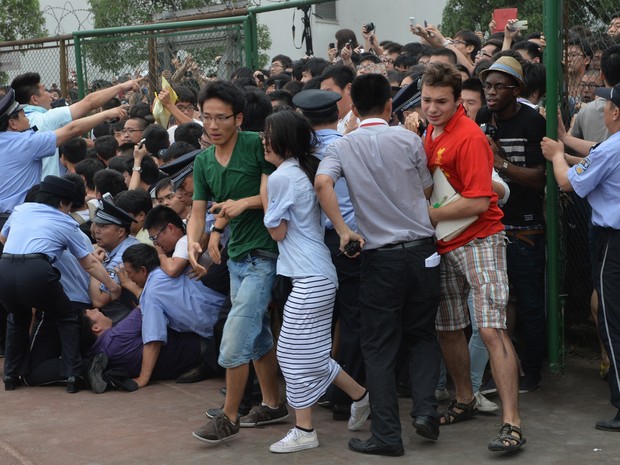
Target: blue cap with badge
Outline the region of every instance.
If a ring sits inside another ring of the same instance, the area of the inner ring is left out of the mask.
[[[93,223],[105,225],[108,224],[112,224],[123,227],[129,230],[132,222],[136,222],[133,216],[124,210],[105,199],[101,201],[101,207],[96,210],[93,220]]]
[[[5,96],[0,100],[0,120],[4,120],[23,110],[26,105],[22,105],[18,103],[15,99],[15,93],[14,89],[10,88],[7,92]]]
[[[178,189],[181,185],[186,177],[193,173],[194,163],[196,156],[204,150],[202,148],[185,154],[174,160],[160,167],[159,169],[166,174],[171,177],[171,182],[173,183],[174,189]]]
[[[595,95],[603,98],[606,100],[610,100],[613,104],[620,108],[620,84],[616,84],[613,88],[605,87],[600,87],[595,90]]]
[[[293,98],[293,103],[297,108],[301,109],[304,115],[311,116],[326,116],[338,112],[337,102],[341,100],[342,96],[335,92],[325,90],[309,89],[297,93]]]

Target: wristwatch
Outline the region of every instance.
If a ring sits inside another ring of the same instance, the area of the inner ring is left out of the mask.
[[[213,225],[210,230],[212,232],[216,232],[220,234],[222,234],[226,231],[222,228],[219,228],[214,225]]]
[[[142,173],[142,169],[143,168],[139,167],[134,166],[132,169],[134,171],[138,171],[136,172]]]
[[[503,161],[503,163],[501,169],[503,170],[507,170],[509,166],[509,162],[507,161]]]

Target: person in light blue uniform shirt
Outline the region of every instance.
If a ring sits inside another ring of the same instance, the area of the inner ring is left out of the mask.
[[[24,111],[30,122],[30,127],[36,127],[38,131],[43,133],[53,131],[63,127],[75,120],[84,116],[105,104],[118,94],[126,91],[139,89],[139,81],[133,80],[88,94],[85,98],[69,106],[51,108],[52,98],[50,93],[41,82],[41,76],[37,73],[29,72],[16,76],[11,83],[11,87],[15,90],[16,99],[20,104],[25,105]],[[54,149],[53,155],[43,161],[41,180],[47,175],[56,175],[63,174],[67,171],[59,162],[58,150]]]
[[[40,182],[42,171],[42,159],[54,155],[56,147],[63,144],[72,138],[86,132],[107,119],[123,117],[127,114],[121,108],[104,111],[92,116],[80,119],[55,131],[41,132],[29,131],[30,123],[24,112],[24,105],[20,105],[16,100],[14,90],[10,88],[6,95],[0,102],[0,146],[2,150],[2,170],[0,170],[0,225],[4,223],[15,207],[23,202],[26,194],[29,189]]]
[[[98,247],[95,254],[101,261],[108,274],[117,283],[121,284],[115,269],[122,264],[122,253],[129,247],[140,242],[134,237],[129,235],[131,223],[136,221],[129,213],[107,200],[102,200],[101,207],[96,210],[93,220],[94,226],[94,237]],[[116,323],[129,314],[137,304],[136,296],[124,288],[119,299],[112,299],[107,286],[95,279],[91,278],[89,286],[89,294],[94,307],[98,308]]]
[[[618,285],[620,278],[620,83],[612,87],[599,88],[594,92],[597,96],[605,99],[604,121],[610,135],[608,139],[591,149],[590,154],[579,163],[569,168],[565,157],[563,144],[545,137],[541,144],[544,157],[553,163],[554,174],[560,188],[565,191],[573,190],[581,197],[585,197],[592,208],[592,221],[596,235],[596,240],[593,257],[594,265],[594,286],[599,298],[598,315],[598,332],[611,362],[608,379],[610,389],[612,406],[617,409],[614,419],[597,421],[595,427],[600,430],[615,432],[620,432],[620,289]]]
[[[158,253],[154,247],[144,244],[130,246],[123,254],[123,266],[131,280],[143,290],[140,297],[140,305],[142,313],[142,336],[143,346],[142,367],[139,377],[133,380],[141,387],[146,386],[150,379],[162,346],[168,342],[168,328],[183,333],[195,333],[204,338],[211,348],[210,357],[202,357],[213,371],[218,371],[217,358],[218,352],[213,341],[213,328],[226,301],[226,296],[210,289],[198,281],[192,280],[183,274],[175,278],[168,276],[159,266]]]
[[[72,182],[53,176],[47,176],[41,185],[35,201],[18,206],[3,227],[0,239],[4,244],[4,251],[0,259],[0,301],[9,312],[4,373],[5,390],[14,390],[21,377],[26,374],[29,339],[28,331],[32,317],[31,308],[36,308],[55,318],[66,372],[68,392],[78,392],[77,380],[80,370],[79,334],[80,330],[78,317],[59,281],[59,272],[51,266],[58,261],[64,250],[68,250],[88,273],[107,285],[113,297],[120,295],[120,286],[111,280],[101,265],[85,246],[78,224],[68,214],[72,206],[83,204],[83,196]]]
[[[363,359],[361,352],[361,329],[359,299],[359,287],[361,267],[361,259],[347,257],[339,251],[340,240],[330,220],[323,214],[325,221],[325,243],[331,252],[331,259],[337,271],[339,283],[334,307],[333,322],[339,333],[340,343],[337,359],[338,363],[360,384],[365,383],[365,373]],[[319,160],[323,159],[327,148],[343,136],[337,131],[338,117],[338,103],[342,97],[339,93],[323,90],[305,90],[295,95],[293,101],[315,130],[317,141],[317,145],[314,154]],[[348,227],[354,231],[358,230],[353,207],[350,197],[346,179],[342,176],[334,186],[340,211]],[[338,420],[349,419],[351,400],[343,391],[332,385],[324,397],[332,403],[333,419]]]

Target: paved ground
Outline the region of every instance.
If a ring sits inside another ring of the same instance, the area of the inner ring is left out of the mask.
[[[408,414],[410,400],[401,399],[401,415],[406,453],[402,458],[371,457],[349,452],[346,444],[351,437],[368,437],[369,422],[359,433],[348,432],[344,422],[333,422],[329,411],[316,407],[315,422],[321,443],[320,448],[292,454],[278,455],[268,452],[268,446],[283,436],[294,423],[291,417],[287,423],[263,428],[242,430],[238,440],[214,446],[204,444],[192,438],[191,431],[205,420],[204,409],[220,406],[222,399],[218,392],[223,380],[211,380],[191,385],[178,385],[171,382],[158,382],[135,393],[112,392],[98,395],[85,391],[70,396],[60,387],[20,388],[12,392],[0,391],[0,465],[181,465],[354,464],[500,464],[511,463],[542,465],[620,464],[620,434],[594,430],[595,421],[613,416],[607,385],[598,379],[597,362],[574,358],[568,361],[566,376],[546,375],[539,391],[520,396],[527,446],[517,454],[501,456],[486,451],[486,443],[497,433],[501,419],[496,415],[480,416],[470,421],[442,428],[439,442],[425,441],[414,433]]]

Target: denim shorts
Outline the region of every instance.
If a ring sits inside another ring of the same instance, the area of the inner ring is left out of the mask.
[[[233,368],[261,358],[273,348],[274,342],[270,327],[270,321],[268,310],[276,268],[276,260],[247,255],[238,261],[232,260],[228,261],[231,283],[231,299],[232,307],[225,323],[218,362],[223,368]]]

